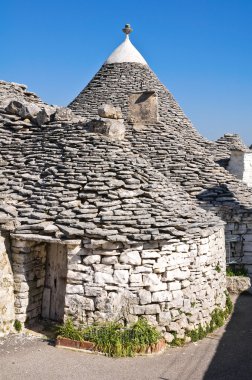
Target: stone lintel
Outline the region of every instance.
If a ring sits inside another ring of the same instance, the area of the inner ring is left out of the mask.
[[[51,236],[44,236],[36,234],[11,234],[11,237],[16,239],[19,240],[23,240],[40,242],[53,243],[57,243],[63,245],[80,245],[82,241],[81,239],[64,240],[50,237]]]

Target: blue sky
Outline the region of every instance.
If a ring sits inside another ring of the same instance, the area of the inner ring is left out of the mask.
[[[187,115],[202,134],[210,139],[215,139],[227,132],[239,133],[247,144],[252,144],[252,0],[113,0],[73,1],[60,0],[11,0],[0,2],[0,42],[1,46],[0,79],[28,84],[30,90],[38,93],[42,99],[52,104],[67,105],[89,81],[112,51],[124,39],[121,30],[125,23],[130,23],[134,30],[131,40],[145,58],[159,78],[173,94]]]

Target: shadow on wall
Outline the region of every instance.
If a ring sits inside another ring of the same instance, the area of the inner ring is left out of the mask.
[[[217,350],[202,380],[252,380],[252,296],[247,293],[239,297],[236,302],[234,308],[234,312],[231,319],[226,326],[226,330],[217,348]]]

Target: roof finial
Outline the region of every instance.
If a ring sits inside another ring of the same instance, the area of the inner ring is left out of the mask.
[[[128,36],[133,30],[130,25],[131,24],[126,24],[124,28],[121,30],[126,34],[127,38]]]

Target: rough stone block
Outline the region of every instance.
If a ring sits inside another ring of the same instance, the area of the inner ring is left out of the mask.
[[[123,252],[120,256],[120,262],[124,264],[128,264],[132,265],[137,266],[141,265],[141,259],[140,255],[138,251],[125,251],[127,252]]]
[[[165,312],[160,312],[159,315],[159,322],[160,324],[165,326],[169,325],[169,324],[171,321],[171,313],[168,311],[163,311]]]
[[[122,119],[122,113],[120,107],[116,107],[110,104],[102,104],[98,109],[98,115],[102,118],[118,119]]]
[[[180,290],[181,288],[181,283],[179,281],[176,281],[168,283],[168,290],[172,291],[176,290]]]
[[[127,270],[115,270],[114,273],[114,282],[120,284],[127,284],[129,280],[129,271]]]
[[[102,260],[102,264],[113,265],[118,263],[118,258],[114,256],[106,256],[108,257],[103,257]]]
[[[89,127],[92,132],[102,134],[112,139],[119,140],[123,140],[125,135],[125,126],[122,120],[102,119],[104,120],[93,120],[89,123]]]
[[[83,262],[83,264],[88,265],[95,264],[99,264],[101,261],[101,256],[99,255],[91,255],[84,257]]]
[[[84,294],[84,290],[82,285],[75,285],[67,284],[66,289],[66,293],[69,294]]]
[[[113,284],[114,282],[114,280],[112,274],[99,272],[96,272],[95,275],[95,283],[100,284]]]
[[[104,295],[106,295],[106,291],[105,293],[102,287],[87,285],[84,286],[85,295],[90,297],[94,297],[99,296],[104,293]]]
[[[142,276],[139,272],[139,274],[131,274],[130,277],[130,281],[131,283],[135,283],[142,284]]]
[[[146,250],[144,251],[142,251],[141,255],[143,259],[158,258],[160,257],[160,253],[156,251]]]
[[[235,294],[239,294],[245,291],[248,291],[251,287],[251,281],[249,277],[235,276],[231,276],[233,277],[228,277],[226,278],[227,282],[227,289],[230,293]]]
[[[160,311],[160,306],[157,304],[152,304],[150,305],[146,305],[145,308],[145,314],[159,314],[161,310]]]
[[[167,343],[170,343],[175,339],[173,334],[167,332],[163,335],[165,340]]]
[[[170,322],[169,327],[168,325],[168,330],[173,332],[177,332],[176,333],[180,331],[181,328],[180,327],[178,323],[176,322]]]
[[[153,292],[152,295],[152,302],[161,302],[159,303],[163,302],[170,301],[172,300],[172,294],[170,292],[166,291],[160,291],[156,292]]]
[[[150,304],[151,302],[151,292],[144,289],[141,289],[138,294],[139,294],[139,300],[141,305]]]
[[[132,309],[133,310],[133,314],[137,315],[141,315],[145,314],[145,306],[138,305],[134,305]]]

